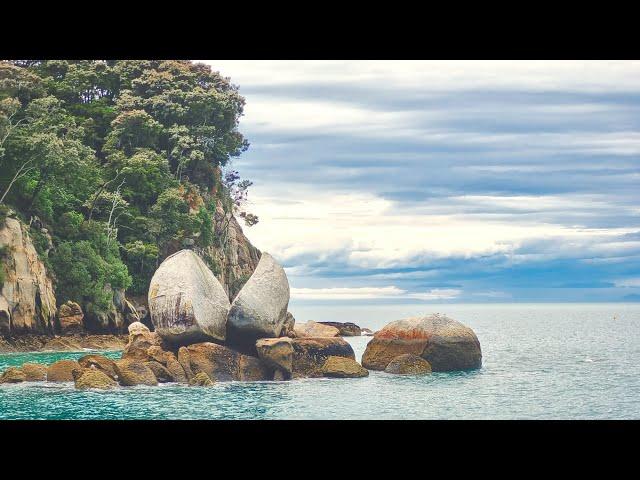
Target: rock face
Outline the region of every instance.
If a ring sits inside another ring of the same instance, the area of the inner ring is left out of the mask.
[[[84,315],[80,305],[74,302],[68,301],[60,307],[58,312],[58,316],[60,328],[60,333],[64,335],[79,333],[84,332],[84,326],[83,321]]]
[[[147,352],[150,347],[163,345],[163,341],[157,332],[150,332],[148,328],[139,322],[135,322],[129,326],[129,340],[124,348],[122,356],[123,359],[136,360],[143,362],[151,360]]]
[[[269,367],[280,372],[278,377],[282,379],[288,379],[292,377],[293,363],[293,346],[290,338],[284,337],[279,338],[275,338],[259,339],[256,343],[256,348],[259,358]]]
[[[295,338],[308,338],[331,337],[336,337],[340,336],[340,331],[336,327],[312,321],[308,321],[305,323],[299,323],[294,326]]]
[[[319,322],[321,324],[337,328],[340,336],[361,336],[361,330],[359,326],[353,323],[349,322]]]
[[[189,386],[212,386],[215,384],[207,374],[203,372],[200,372],[194,376],[189,382]]]
[[[221,341],[225,341],[227,317],[230,306],[226,292],[206,264],[192,250],[182,250],[165,259],[151,279],[148,297],[148,302],[153,325],[160,336],[170,342],[178,345],[215,339]]]
[[[421,357],[411,354],[404,354],[394,358],[385,369],[386,373],[405,375],[415,375],[432,373],[431,365]]]
[[[246,283],[233,302],[227,319],[227,342],[233,345],[241,345],[254,347],[257,339],[265,337],[279,337],[287,318],[287,310],[289,299],[289,284],[284,270],[268,253],[264,252],[253,274]]]
[[[270,380],[273,375],[273,371],[257,358],[242,354],[228,347],[208,342],[190,345],[179,351],[178,358],[185,371],[191,372],[191,378],[201,372],[207,373],[208,377],[217,382],[232,381],[247,381]]]
[[[329,356],[327,359],[322,368],[322,373],[324,377],[345,378],[352,378],[365,377],[369,375],[369,372],[354,360],[350,358],[335,356]]]
[[[82,368],[78,362],[73,360],[59,360],[50,365],[47,370],[47,381],[52,382],[70,382],[74,381],[73,372],[75,370],[82,370]]]
[[[320,377],[324,376],[323,368],[328,358],[334,356],[348,358],[355,361],[355,354],[351,346],[342,338],[337,337],[335,338],[300,338],[292,339],[293,352],[292,373],[293,378]]]
[[[287,313],[280,336],[285,336],[295,338],[295,331],[294,333],[295,325],[295,319],[293,315],[289,312]]]
[[[376,370],[384,370],[395,357],[404,354],[411,354],[419,356],[429,362],[433,371],[446,371],[476,369],[481,367],[482,359],[480,344],[475,334],[471,329],[456,321],[443,315],[436,314],[424,317],[414,317],[392,322],[376,333],[373,338],[368,344],[362,359],[362,363],[365,368]]]
[[[56,310],[56,302],[52,282],[48,275],[44,264],[38,256],[29,234],[29,228],[17,219],[8,217],[0,226],[0,246],[5,252],[2,259],[0,268],[4,268],[5,279],[0,291],[0,334],[9,335],[18,335],[28,333],[53,333]]]

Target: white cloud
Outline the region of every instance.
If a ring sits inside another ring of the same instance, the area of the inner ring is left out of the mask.
[[[426,292],[420,293],[412,293],[394,286],[386,286],[384,287],[347,287],[325,288],[291,288],[291,296],[292,300],[351,300],[374,299],[392,299],[397,298],[427,300],[448,300],[456,298],[462,293],[462,290],[456,289],[432,289]]]
[[[615,286],[618,287],[640,287],[640,278],[628,278],[626,279],[622,279],[615,281]]]

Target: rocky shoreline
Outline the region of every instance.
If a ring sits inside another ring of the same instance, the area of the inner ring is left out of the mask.
[[[50,351],[55,352],[93,350],[120,350],[124,349],[128,340],[128,335],[76,335],[54,336],[26,334],[13,337],[4,337],[0,336],[0,354],[9,353],[44,352]]]

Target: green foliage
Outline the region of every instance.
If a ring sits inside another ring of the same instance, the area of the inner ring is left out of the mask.
[[[97,311],[106,308],[111,300],[107,287],[130,288],[136,293],[144,294],[156,265],[169,253],[181,247],[184,238],[194,238],[201,249],[217,244],[213,220],[216,202],[222,201],[230,212],[237,201],[228,197],[239,190],[226,187],[221,180],[221,168],[248,148],[248,143],[238,130],[238,121],[243,113],[244,101],[236,86],[208,66],[187,61],[141,60],[36,60],[28,61],[0,62],[0,222],[4,221],[10,203],[22,219],[36,215],[46,224],[54,243],[48,258],[57,279],[58,301],[72,300],[82,302]],[[41,256],[49,248],[48,239],[35,230],[32,236]],[[211,257],[208,261],[217,274],[220,269]]]

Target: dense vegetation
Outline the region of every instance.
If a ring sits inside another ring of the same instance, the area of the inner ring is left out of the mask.
[[[237,126],[245,104],[236,87],[205,65],[184,61],[0,61],[0,209],[12,208],[28,222],[36,216],[52,234],[53,246],[45,260],[55,275],[58,301],[74,300],[97,312],[106,309],[110,301],[109,287],[126,289],[135,294],[146,294],[150,277],[161,259],[179,248],[187,237],[200,246],[225,245],[224,233],[212,228],[217,203],[229,213],[239,208],[251,182],[240,180],[236,171],[221,172],[227,163],[249,147]],[[42,252],[48,241],[32,228],[36,247]],[[256,223],[256,216],[238,211],[248,224]]]

